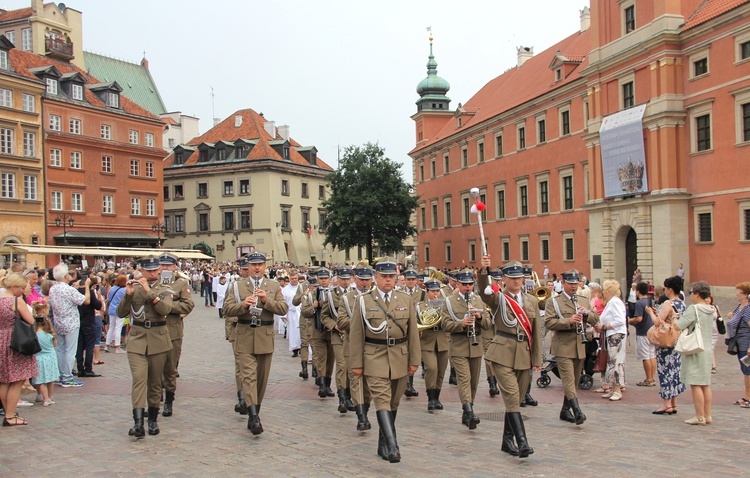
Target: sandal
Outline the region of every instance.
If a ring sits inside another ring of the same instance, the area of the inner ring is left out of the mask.
[[[600,387],[593,392],[596,393],[608,393],[612,390],[610,388]]]
[[[750,404],[750,400],[747,399],[743,397],[743,398],[740,399],[734,402],[733,401],[733,405],[737,405]]]
[[[27,425],[29,423],[26,419],[21,417],[16,414],[12,417],[4,417],[2,426],[6,427],[23,425]],[[11,422],[9,420],[13,421],[13,423],[9,423]]]
[[[642,380],[644,381],[637,382],[636,385],[642,387],[652,386],[649,384],[653,383],[651,381],[647,380]]]
[[[711,374],[717,374],[717,369],[716,367],[712,367],[711,370]]]
[[[742,408],[750,408],[750,402],[745,401],[739,405],[741,409]]]
[[[99,360],[101,361],[94,361],[93,364],[96,365],[101,365],[105,363],[106,362]]]

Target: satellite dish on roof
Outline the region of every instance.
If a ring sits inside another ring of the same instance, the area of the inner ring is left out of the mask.
[[[60,3],[58,6],[58,8],[63,14],[66,11],[67,7],[64,3]]]

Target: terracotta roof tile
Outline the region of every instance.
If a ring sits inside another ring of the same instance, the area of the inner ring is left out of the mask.
[[[699,25],[750,1],[750,0],[704,0],[686,21],[681,30],[684,31]]]
[[[588,53],[591,44],[589,30],[577,32],[529,59],[519,68],[514,67],[490,81],[462,106],[468,112],[477,112],[473,115],[466,114],[460,128],[455,121],[447,121],[444,127],[433,137],[426,142],[415,147],[412,152],[417,151],[482,122],[546,93],[581,78],[580,72],[588,63]],[[549,66],[559,51],[566,52],[566,57],[581,59],[581,63],[575,66],[575,70],[561,81],[555,82]]]
[[[0,22],[10,22],[12,21],[30,17],[32,16],[32,7],[28,7],[23,9],[4,11],[0,11]]]

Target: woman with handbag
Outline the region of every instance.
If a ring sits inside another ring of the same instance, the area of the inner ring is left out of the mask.
[[[696,352],[681,351],[679,344],[676,348],[682,352],[682,365],[680,373],[680,380],[690,386],[696,415],[683,423],[693,425],[704,425],[712,423],[711,411],[712,393],[710,386],[711,380],[711,350],[707,347],[711,340],[712,323],[714,319],[714,307],[705,303],[710,295],[710,286],[704,281],[699,281],[693,284],[688,294],[693,302],[680,317],[676,325],[682,332],[680,343],[686,343],[690,341],[685,337],[686,331],[690,334],[700,334],[694,338],[704,346]]]
[[[750,307],[748,307],[748,301],[750,293],[750,282],[740,282],[736,286],[737,299],[739,303],[735,310],[727,315],[728,320],[726,324],[727,330],[726,341],[730,348],[727,353],[737,356],[738,360],[750,353]],[[740,367],[744,377],[745,395],[738,400],[734,404],[746,408],[750,408],[750,367],[746,366],[740,361]]]
[[[602,397],[611,401],[617,401],[622,399],[621,387],[625,387],[625,367],[627,324],[626,307],[620,297],[620,287],[618,282],[614,280],[605,280],[602,286],[603,299],[605,306],[600,316],[600,322],[594,327],[600,334],[600,339],[606,340],[606,348],[608,355],[607,364],[603,380],[611,386],[612,391],[602,395]]]
[[[0,297],[0,400],[4,404],[6,415],[3,421],[3,426],[27,425],[27,420],[17,415],[16,410],[22,386],[25,381],[38,375],[38,366],[34,355],[24,355],[10,348],[16,321],[21,320],[33,326],[34,320],[32,315],[22,297],[23,292],[27,284],[26,278],[17,273],[12,273],[3,277],[0,286],[6,290]]]
[[[657,375],[659,379],[660,387],[659,394],[663,401],[663,406],[651,413],[660,415],[664,414],[671,415],[677,413],[677,397],[686,390],[685,384],[680,380],[681,356],[674,349],[674,344],[670,347],[657,346],[656,353],[657,357]],[[652,319],[655,329],[659,328],[663,322],[667,324],[674,324],[685,309],[685,305],[681,298],[683,283],[682,279],[675,275],[664,280],[664,292],[667,299],[661,303],[657,312],[650,306],[645,309]]]

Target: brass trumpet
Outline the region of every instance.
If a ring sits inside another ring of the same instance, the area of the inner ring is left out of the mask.
[[[540,310],[544,310],[547,301],[551,296],[551,292],[543,285],[541,283],[536,272],[534,270],[533,276],[537,286],[531,293],[537,298]]]

